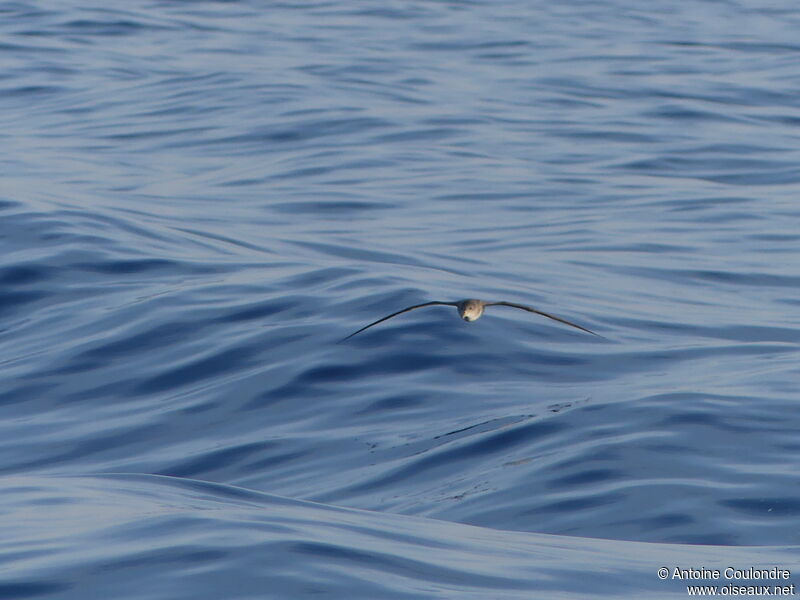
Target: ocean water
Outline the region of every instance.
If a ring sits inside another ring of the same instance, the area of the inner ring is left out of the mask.
[[[795,584],[800,564],[800,6],[787,0],[599,2],[224,2],[136,1],[125,4],[0,2],[0,598],[348,598],[381,599],[680,598],[691,584]],[[361,326],[411,304],[471,298],[526,303],[596,331],[599,338],[523,311],[495,306],[475,324],[460,321],[453,307],[436,306],[403,314],[339,344]],[[672,569],[715,569],[788,568],[790,579],[673,578]]]

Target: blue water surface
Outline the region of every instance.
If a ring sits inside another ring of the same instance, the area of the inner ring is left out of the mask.
[[[787,0],[600,2],[209,2],[0,2],[0,519],[0,598],[415,598],[684,598],[687,581],[658,578],[658,568],[782,567],[800,573],[800,37],[800,6]],[[596,331],[600,338],[523,311],[494,306],[475,324],[460,321],[453,307],[436,306],[404,314],[340,343],[353,330],[411,304],[474,298],[526,303]]]

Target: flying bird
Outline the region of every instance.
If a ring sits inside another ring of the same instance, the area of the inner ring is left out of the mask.
[[[343,342],[371,327],[403,313],[420,308],[440,305],[457,307],[459,315],[464,321],[473,322],[482,316],[486,307],[491,306],[507,306],[523,310],[543,316],[570,326],[599,337],[600,335],[586,328],[556,316],[522,304],[502,301],[488,302],[476,299],[468,299],[455,302],[433,301],[410,306],[388,315],[365,326],[339,341]]]

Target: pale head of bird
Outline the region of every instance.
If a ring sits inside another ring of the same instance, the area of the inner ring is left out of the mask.
[[[482,301],[475,299],[468,299],[459,302],[457,308],[458,308],[459,316],[464,320],[469,322],[477,320],[483,314],[484,308],[484,304]]]

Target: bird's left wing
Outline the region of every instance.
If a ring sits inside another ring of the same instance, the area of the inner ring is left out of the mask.
[[[599,337],[603,337],[601,335],[579,325],[556,316],[533,308],[525,305],[509,302],[500,301],[498,302],[489,302],[484,305],[487,306],[507,306],[520,309],[543,316],[570,326]]]

